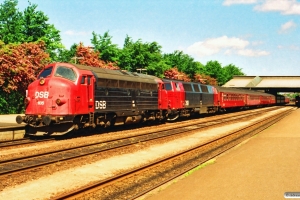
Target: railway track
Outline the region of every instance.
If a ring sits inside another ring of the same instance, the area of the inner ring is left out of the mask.
[[[29,171],[34,170],[36,168],[48,165],[55,163],[83,157],[88,156],[92,154],[102,153],[106,151],[115,150],[119,148],[125,147],[143,142],[145,142],[178,135],[193,131],[220,125],[225,123],[229,123],[246,118],[257,116],[259,112],[265,112],[265,110],[261,111],[256,111],[248,113],[241,114],[237,116],[228,117],[221,119],[217,121],[211,121],[199,123],[197,120],[191,123],[188,123],[179,128],[160,131],[142,133],[137,135],[131,136],[126,136],[121,138],[108,140],[99,142],[95,142],[74,147],[47,152],[16,158],[4,160],[0,160],[0,179],[7,175],[12,175],[13,173],[17,173]]]
[[[88,198],[97,199],[135,199],[177,177],[196,167],[210,159],[222,153],[235,146],[246,139],[260,132],[292,112],[293,108],[292,108],[284,112],[277,114],[261,120],[249,126],[226,135],[201,144],[195,147],[150,163],[144,165],[130,170],[106,179],[66,193],[61,194],[52,199],[90,199]]]
[[[23,145],[32,144],[42,142],[54,140],[54,138],[41,138],[33,140],[31,139],[23,138],[21,139],[12,140],[4,141],[0,141],[0,148],[11,147],[15,147]]]

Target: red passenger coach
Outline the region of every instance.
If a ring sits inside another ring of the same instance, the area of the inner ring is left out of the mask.
[[[264,105],[271,105],[276,103],[276,100],[274,95],[269,94],[265,93],[266,94],[262,94],[261,97],[261,104]]]
[[[219,109],[222,110],[230,109],[239,107],[243,107],[246,105],[247,97],[247,93],[245,90],[241,90],[232,88],[220,87],[216,86],[217,92],[218,90],[218,95]]]
[[[221,110],[232,109],[242,107],[261,106],[266,105],[270,105],[275,104],[275,96],[267,93],[250,90],[244,90],[233,88],[220,87],[216,87],[218,93],[219,109]]]
[[[246,103],[247,106],[253,106],[260,105],[261,100],[260,97],[261,99],[260,95],[256,94],[254,94],[250,93],[252,94],[247,94]]]

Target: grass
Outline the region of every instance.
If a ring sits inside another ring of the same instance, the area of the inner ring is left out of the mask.
[[[214,158],[215,159],[211,159],[204,163],[189,171],[184,174],[185,178],[186,177],[190,175],[196,171],[205,167],[211,164],[215,163],[216,159]]]

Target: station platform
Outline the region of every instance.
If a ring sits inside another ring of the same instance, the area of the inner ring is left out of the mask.
[[[25,125],[24,123],[22,124],[17,124],[16,120],[16,116],[20,115],[18,114],[10,114],[8,115],[0,115],[0,141],[6,140],[10,140],[19,139],[23,138],[25,133],[24,129]]]
[[[177,179],[144,196],[144,200],[168,199],[177,200],[185,199],[186,200],[197,200],[202,199],[217,200],[221,199],[226,200],[240,199],[245,200],[252,199],[261,200],[270,199],[274,200],[281,199],[285,199],[284,193],[289,192],[300,192],[300,125],[299,121],[300,115],[300,109],[297,109],[280,121],[253,137],[247,140],[225,153],[211,160],[211,163],[189,175],[184,175]]]
[[[17,124],[16,120],[16,116],[21,115],[23,114],[9,114],[7,115],[0,115],[0,128],[3,127],[19,126],[24,126],[24,123],[23,125]]]

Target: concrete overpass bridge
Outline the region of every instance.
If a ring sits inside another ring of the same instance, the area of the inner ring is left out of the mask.
[[[222,86],[225,87],[229,87],[245,89],[258,90],[263,91],[267,93],[276,94],[277,92],[290,93],[296,93],[294,92],[300,93],[300,76],[235,76],[229,81]]]

